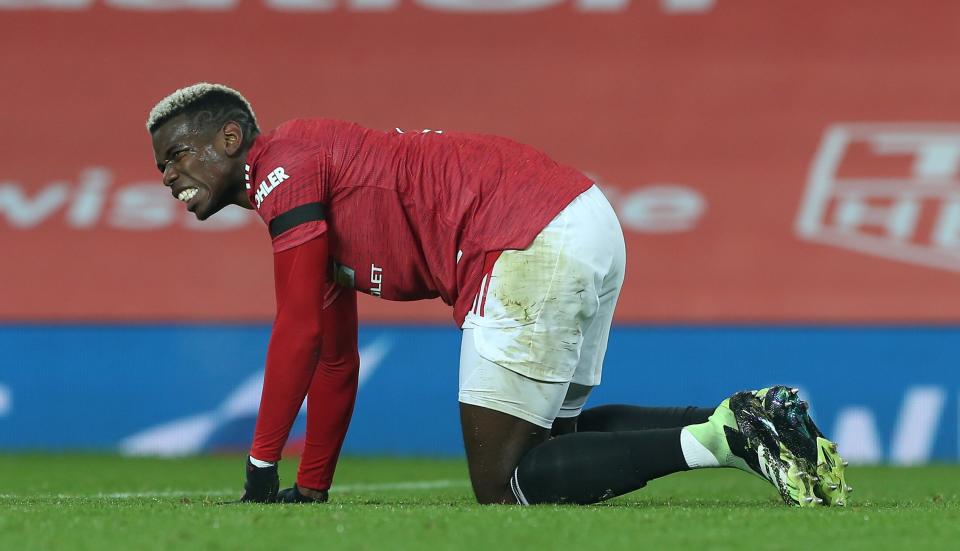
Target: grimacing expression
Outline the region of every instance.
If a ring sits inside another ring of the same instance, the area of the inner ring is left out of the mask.
[[[237,202],[237,164],[243,162],[236,159],[237,146],[235,136],[229,133],[228,128],[236,128],[235,124],[229,123],[219,130],[197,129],[185,114],[171,119],[156,129],[152,136],[154,155],[158,169],[162,172],[164,185],[170,188],[174,198],[185,202],[187,210],[193,212],[199,220],[204,220],[229,204]],[[244,190],[241,184],[239,191]]]

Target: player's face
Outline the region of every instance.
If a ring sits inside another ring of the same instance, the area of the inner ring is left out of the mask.
[[[162,172],[164,185],[170,188],[174,198],[184,202],[187,210],[193,212],[199,220],[204,220],[231,203],[238,203],[239,196],[243,194],[243,185],[237,186],[238,163],[242,165],[242,160],[238,161],[236,155],[228,154],[227,138],[223,130],[203,132],[195,128],[185,116],[173,118],[153,133],[153,149],[158,169]]]

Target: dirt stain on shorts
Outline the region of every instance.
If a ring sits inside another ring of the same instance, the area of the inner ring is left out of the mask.
[[[568,254],[563,247],[562,234],[544,230],[528,249],[505,251],[498,260],[491,275],[490,290],[483,318],[477,325],[500,329],[478,343],[478,351],[489,359],[509,369],[538,380],[561,382],[569,381],[579,361],[583,320],[590,315],[590,300],[597,300],[588,267]]]

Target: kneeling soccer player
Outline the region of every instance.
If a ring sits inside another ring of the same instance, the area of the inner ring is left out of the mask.
[[[735,394],[715,409],[612,406],[583,409],[592,388],[598,384],[614,309],[624,279],[625,247],[617,216],[601,192],[589,179],[532,148],[500,137],[441,131],[380,132],[349,123],[322,119],[289,121],[268,134],[261,134],[251,106],[235,89],[203,82],[176,91],[154,106],[147,123],[164,185],[202,221],[229,204],[255,209],[269,228],[274,254],[277,311],[268,352],[260,409],[248,462],[245,501],[274,502],[325,501],[355,401],[358,371],[356,290],[394,301],[439,298],[451,306],[462,336],[459,397],[463,435],[473,489],[479,503],[593,503],[641,488],[651,479],[697,467],[735,467],[770,480],[788,504],[845,504],[844,466],[834,447],[815,427],[794,392],[782,387]],[[308,400],[306,442],[294,487],[279,492],[276,464],[305,396]]]

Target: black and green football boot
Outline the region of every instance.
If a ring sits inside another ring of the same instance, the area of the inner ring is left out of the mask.
[[[816,497],[822,501],[823,505],[844,506],[848,503],[852,488],[847,485],[845,472],[847,464],[838,453],[837,445],[826,438],[810,417],[808,404],[799,397],[798,390],[782,386],[774,386],[757,392],[757,397],[762,403],[763,410],[776,429],[780,439],[787,451],[811,467],[811,472],[816,476],[813,480],[813,489]]]
[[[807,507],[821,505],[824,501],[815,494],[815,465],[796,455],[783,441],[775,425],[764,410],[763,405],[757,391],[744,391],[735,394],[720,404],[706,423],[688,426],[683,429],[717,460],[712,466],[737,468],[765,479],[775,486],[784,502],[793,506]]]

